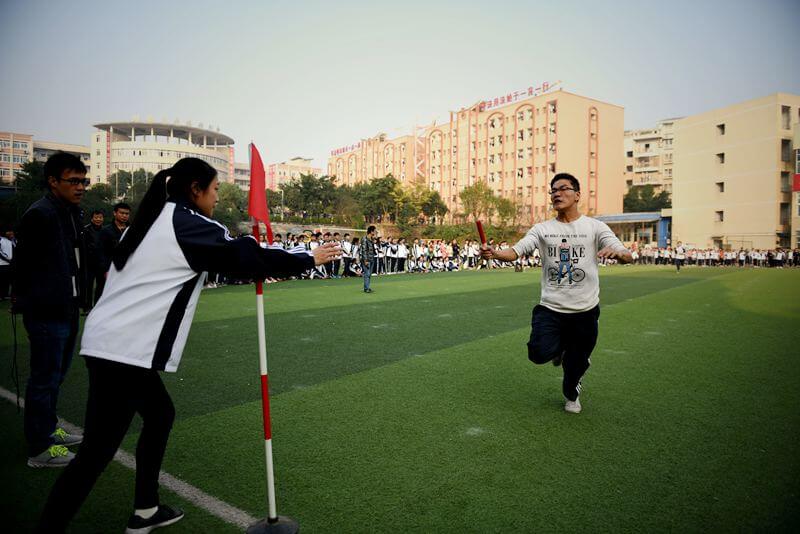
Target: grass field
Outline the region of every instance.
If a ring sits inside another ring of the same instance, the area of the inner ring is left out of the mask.
[[[374,279],[375,294],[364,295],[357,280],[286,282],[266,288],[267,330],[279,512],[299,519],[302,532],[794,531],[800,523],[800,365],[800,270],[674,269],[654,267],[615,267],[602,270],[600,336],[584,386],[582,415],[563,413],[559,368],[528,363],[526,352],[531,307],[539,292],[539,272],[492,272],[394,276]],[[165,471],[255,516],[266,515],[253,287],[232,287],[204,291],[179,373],[163,375],[178,412],[164,464]],[[0,503],[15,532],[30,529],[58,472],[26,468],[21,416],[9,402],[1,401],[4,444],[0,467],[5,496]],[[112,463],[74,523],[74,532],[120,532],[130,514],[134,473]],[[82,426],[87,382],[84,363],[78,357],[62,390],[59,415]],[[171,528],[176,532],[233,532],[237,530],[164,490],[162,500],[188,507],[187,520]],[[2,319],[0,386],[12,391],[10,320]],[[139,427],[134,425],[122,448],[133,452]],[[27,347],[23,329],[19,358],[25,380]]]

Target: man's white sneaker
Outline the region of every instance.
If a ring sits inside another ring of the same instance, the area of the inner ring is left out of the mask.
[[[573,401],[567,399],[565,403],[564,410],[570,413],[580,413],[582,408],[580,402],[578,398],[575,399],[577,400]]]
[[[34,456],[28,458],[27,465],[34,468],[49,467],[64,467],[70,463],[74,458],[75,454],[69,451],[65,446],[59,445],[53,445],[38,455]]]
[[[73,434],[67,433],[63,428],[59,427],[50,435],[54,440],[54,445],[61,445],[67,447],[80,444],[83,440],[83,436],[79,434]]]

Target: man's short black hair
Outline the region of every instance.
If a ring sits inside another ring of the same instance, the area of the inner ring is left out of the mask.
[[[350,235],[349,233],[345,233],[344,236],[345,237],[351,236]]]
[[[98,214],[103,215],[105,215],[104,214],[103,210],[99,209],[96,209],[91,212],[91,217],[93,217]]]
[[[50,156],[45,163],[43,171],[44,177],[44,184],[47,188],[49,178],[52,177],[58,180],[62,178],[64,171],[71,170],[83,174],[87,174],[87,168],[77,156],[62,151],[58,151]]]
[[[274,238],[279,239],[283,238],[281,237],[283,236],[279,233],[275,233],[277,234],[274,234]]]
[[[550,183],[551,188],[553,187],[554,183],[560,180],[569,180],[576,192],[580,190],[580,184],[578,180],[572,175],[568,173],[557,173],[553,178]]]
[[[113,205],[113,211],[117,211],[120,209],[127,209],[129,212],[131,209],[130,205],[124,202],[120,202]]]
[[[374,225],[369,225],[367,229],[367,234],[373,233],[374,232],[376,228]]]

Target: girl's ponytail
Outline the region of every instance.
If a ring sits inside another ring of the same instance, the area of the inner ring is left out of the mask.
[[[200,189],[205,190],[217,175],[216,170],[202,159],[189,157],[181,159],[170,168],[161,171],[154,176],[148,190],[143,198],[131,225],[113,252],[113,263],[117,270],[122,270],[131,254],[135,251],[163,209],[168,198],[174,200],[189,200],[192,183],[196,182]]]
[[[171,168],[158,172],[153,178],[149,188],[142,200],[131,225],[115,249],[113,255],[113,263],[118,271],[123,269],[129,257],[136,249],[162,210],[167,200],[167,181],[170,176]]]

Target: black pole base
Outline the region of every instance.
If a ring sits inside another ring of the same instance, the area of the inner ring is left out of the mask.
[[[279,516],[275,519],[266,518],[248,527],[246,531],[247,534],[297,534],[299,531],[299,524],[294,519],[284,516]]]

